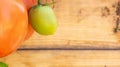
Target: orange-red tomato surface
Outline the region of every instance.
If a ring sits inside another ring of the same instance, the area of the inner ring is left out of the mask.
[[[0,57],[2,57],[6,56],[16,50],[22,43],[23,42],[27,32],[26,31],[28,24],[28,20],[27,11],[24,5],[23,1],[19,0],[0,0]]]
[[[29,9],[35,5],[37,4],[37,0],[23,0],[24,3],[29,13]],[[34,31],[34,30],[31,25],[29,22],[28,27],[27,33],[25,39],[26,40],[31,37]]]

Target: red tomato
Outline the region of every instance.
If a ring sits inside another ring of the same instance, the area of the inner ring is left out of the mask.
[[[37,4],[37,0],[23,0],[24,3],[28,11],[29,11],[29,9],[33,6]],[[34,31],[30,23],[28,25],[28,29],[25,39],[26,40],[32,35]]]
[[[23,0],[23,1],[26,6],[26,7],[28,10],[33,6],[37,4],[37,0]]]
[[[30,38],[34,32],[34,30],[29,22],[26,35],[24,40],[26,40]]]
[[[21,45],[24,40],[25,36],[27,32],[26,31],[28,23],[28,18],[27,11],[22,1],[20,0],[1,0],[0,5],[0,57],[3,57],[9,54],[14,51]]]

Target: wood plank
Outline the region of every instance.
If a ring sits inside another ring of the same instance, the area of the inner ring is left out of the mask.
[[[86,48],[90,47],[101,48],[116,48],[120,47],[120,32],[116,33],[113,32],[114,29],[116,24],[116,20],[118,16],[116,14],[118,0],[71,0],[73,1],[67,0],[54,0],[57,1],[57,2],[54,9],[56,15],[58,19],[58,28],[55,34],[56,35],[46,36],[38,35],[37,33],[33,33],[35,34],[28,40],[24,43],[23,47],[78,47],[82,48],[82,47]]]
[[[71,50],[67,51],[62,50],[64,51],[55,50],[53,51],[47,50],[49,51],[40,50],[42,51],[19,51],[12,54],[7,57],[0,59],[0,61],[2,61],[10,65],[8,66],[11,67],[106,67],[104,66],[109,67],[120,67],[120,50],[116,51],[112,50],[108,51],[100,50],[101,51],[91,50],[85,50],[79,51],[73,50],[75,51]]]

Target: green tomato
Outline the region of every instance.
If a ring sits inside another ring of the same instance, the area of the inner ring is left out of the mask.
[[[8,67],[8,65],[2,62],[0,62],[0,67]]]
[[[55,15],[54,12],[50,6],[46,5],[37,5],[33,7],[32,7],[29,12],[29,14],[30,22],[34,30],[40,34],[45,35],[50,35],[54,34],[57,28],[57,20]]]

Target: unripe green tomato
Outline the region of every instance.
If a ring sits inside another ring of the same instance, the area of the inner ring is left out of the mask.
[[[0,67],[8,67],[8,65],[2,62],[0,62]]]
[[[46,5],[38,5],[33,7],[32,7],[29,12],[29,17],[31,24],[35,31],[39,33],[39,34],[46,35],[50,35],[54,34],[57,28],[57,20],[55,15],[54,12],[50,6]]]

